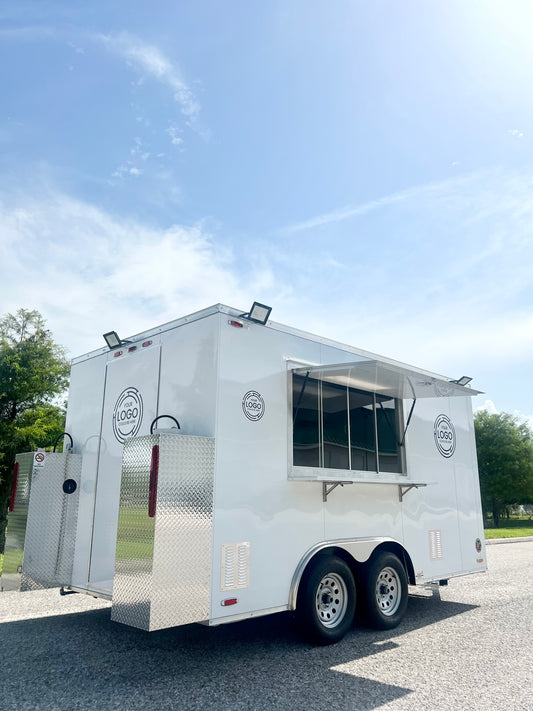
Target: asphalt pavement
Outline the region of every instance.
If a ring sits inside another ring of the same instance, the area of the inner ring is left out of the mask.
[[[109,603],[78,594],[60,598],[57,590],[26,593],[5,592],[0,595],[0,640],[1,660],[0,707],[4,711],[85,711],[115,709],[123,711],[197,711],[308,711],[431,710],[533,711],[533,541],[488,547],[489,573],[450,580],[449,586],[441,589],[441,600],[427,592],[411,595],[405,619],[396,631],[378,632],[357,624],[344,640],[330,647],[313,647],[299,639],[290,612],[214,628],[194,625],[151,633],[142,632],[110,621]]]

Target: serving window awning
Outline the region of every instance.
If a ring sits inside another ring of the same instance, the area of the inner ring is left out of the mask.
[[[481,392],[423,372],[375,360],[362,360],[356,362],[314,366],[299,366],[292,369],[293,373],[325,382],[337,384],[382,395],[389,398],[410,399],[446,397],[475,396]]]

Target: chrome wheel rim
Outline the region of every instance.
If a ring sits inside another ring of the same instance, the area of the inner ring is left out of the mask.
[[[321,580],[318,586],[315,601],[316,614],[323,627],[332,628],[338,625],[343,619],[346,613],[348,601],[348,593],[346,584],[342,577],[334,573],[327,573]]]
[[[378,608],[383,615],[388,616],[394,615],[400,605],[401,599],[401,586],[400,579],[396,571],[392,567],[387,567],[381,570],[377,578],[375,590],[376,600]]]

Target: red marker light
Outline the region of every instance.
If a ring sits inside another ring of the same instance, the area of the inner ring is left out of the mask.
[[[221,601],[221,605],[225,607],[225,606],[229,606],[237,604],[238,600],[237,598],[232,598],[228,599]]]
[[[151,462],[150,467],[149,490],[148,516],[152,518],[155,517],[156,512],[157,500],[158,475],[159,467],[159,446],[155,444],[152,448]]]
[[[137,346],[132,346],[128,348],[128,352],[132,352],[136,350],[137,348]]]
[[[233,320],[229,320],[228,322],[231,326],[239,328],[243,328],[243,323],[242,323],[239,321]]]
[[[142,346],[143,348],[148,346],[152,344],[152,341],[150,340],[148,340],[144,342],[143,341]]]
[[[114,356],[115,358],[120,356],[122,355],[122,351],[116,351],[114,354]]]

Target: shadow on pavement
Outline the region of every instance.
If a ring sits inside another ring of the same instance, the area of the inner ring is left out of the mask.
[[[290,612],[213,628],[195,625],[148,633],[111,622],[109,609],[5,623],[0,625],[3,654],[2,708],[6,711],[42,709],[68,711],[93,709],[131,711],[157,709],[217,710],[322,711],[328,709],[369,711],[410,693],[409,689],[335,671],[332,667],[376,655],[400,645],[394,640],[409,632],[473,609],[470,605],[437,601],[430,598],[410,598],[409,608],[401,627],[384,633],[356,626],[337,646],[314,647],[300,641]]]

